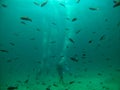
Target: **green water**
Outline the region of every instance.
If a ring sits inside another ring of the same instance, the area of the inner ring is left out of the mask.
[[[0,0],[0,90],[11,90],[10,88],[17,88],[12,90],[120,90],[120,7],[119,5],[115,7],[113,6],[117,3],[111,0],[49,0]],[[118,4],[120,1],[117,1]]]

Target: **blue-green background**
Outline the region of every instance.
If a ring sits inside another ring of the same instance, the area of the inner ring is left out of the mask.
[[[36,2],[41,4],[45,0],[0,0],[0,50],[7,50],[9,53],[0,51],[0,90],[4,90],[9,86],[18,86],[20,90],[45,90],[45,87],[54,83],[61,84],[58,82],[59,78],[56,68],[57,63],[58,63],[63,55],[65,58],[65,63],[69,69],[72,74],[71,76],[66,72],[64,75],[65,82],[67,83],[72,80],[77,81],[78,79],[82,82],[83,80],[82,86],[75,88],[75,86],[67,86],[60,89],[60,86],[56,87],[52,86],[51,88],[55,90],[64,90],[69,87],[70,90],[104,90],[106,89],[101,87],[105,86],[112,90],[120,90],[120,39],[120,6],[113,8],[113,4],[114,4],[112,0],[82,0],[78,3],[76,3],[76,0],[48,0],[48,2],[45,6],[41,7],[34,4]],[[33,20],[31,21],[33,22],[21,20],[20,17],[24,17],[22,16],[26,16]],[[91,86],[91,89],[86,86],[89,81],[93,81],[93,86]],[[72,61],[70,57],[78,58],[78,62]],[[103,82],[103,85],[94,85],[94,84],[99,82]],[[44,82],[47,84],[42,86],[40,82]],[[72,22],[72,18],[77,18],[77,20]],[[92,10],[88,8],[95,8],[98,10]],[[3,7],[2,4],[8,5],[7,7]],[[74,43],[69,40],[71,37]],[[113,88],[111,89],[110,85],[113,85]],[[60,5],[61,2],[65,7]],[[21,21],[25,22],[25,24],[22,24]],[[104,36],[103,40],[99,39]],[[28,83],[24,82],[28,79]],[[89,43],[90,39],[93,42]],[[81,55],[86,54],[86,57]],[[99,79],[98,82],[96,79]],[[81,31],[78,33],[76,32]],[[14,45],[10,44],[13,43]]]

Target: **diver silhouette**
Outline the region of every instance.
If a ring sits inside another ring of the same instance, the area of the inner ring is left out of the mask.
[[[65,84],[64,79],[64,74],[65,72],[69,72],[69,68],[68,68],[66,63],[65,62],[66,60],[63,56],[61,59],[57,64],[57,72],[59,77],[59,81],[61,84]]]

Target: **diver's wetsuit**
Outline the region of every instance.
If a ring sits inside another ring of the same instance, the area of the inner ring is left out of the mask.
[[[57,70],[60,80],[59,78],[60,83],[64,84],[63,78],[64,68],[62,63],[58,63],[57,66]]]

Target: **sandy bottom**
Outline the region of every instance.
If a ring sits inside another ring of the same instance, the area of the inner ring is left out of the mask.
[[[97,74],[99,75],[92,74],[94,75],[90,74],[85,75],[87,76],[82,75],[78,75],[74,76],[66,75],[64,77],[64,83],[60,82],[59,81],[59,77],[55,76],[48,76],[50,75],[37,79],[39,80],[32,79],[24,80],[24,83],[23,81],[19,81],[15,80],[14,84],[10,84],[10,83],[14,83],[10,81],[9,82],[8,80],[9,84],[5,84],[1,86],[0,84],[0,90],[7,90],[7,88],[11,85],[11,86],[13,85],[18,87],[18,89],[12,89],[15,90],[120,90],[120,75],[119,73],[112,75],[103,75],[99,73]]]

